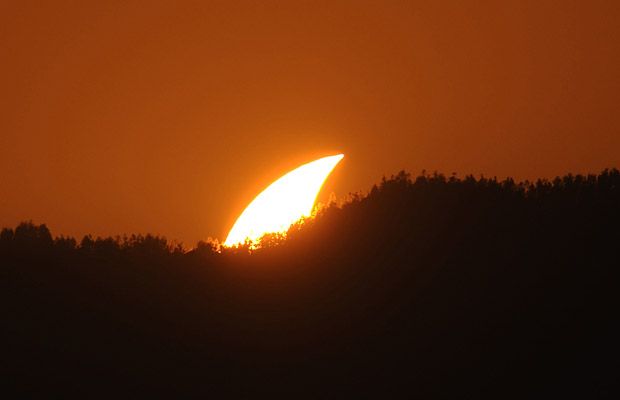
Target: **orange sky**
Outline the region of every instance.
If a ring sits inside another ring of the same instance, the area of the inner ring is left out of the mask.
[[[54,233],[105,235],[148,231],[192,244],[209,236],[223,238],[240,211],[259,191],[288,170],[320,156],[342,152],[347,154],[325,191],[340,194],[366,189],[383,176],[405,168],[416,173],[423,169],[525,178],[594,171],[620,163],[620,1],[282,1],[122,1],[17,1],[0,3],[0,227],[30,219],[48,224]]]

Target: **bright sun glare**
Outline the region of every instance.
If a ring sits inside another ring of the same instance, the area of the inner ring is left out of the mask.
[[[303,165],[291,171],[274,182],[258,195],[246,208],[236,221],[224,242],[224,246],[233,246],[244,242],[248,239],[255,242],[267,233],[285,233],[291,225],[303,217],[308,217],[311,213],[318,194],[325,181],[331,172],[345,155],[341,154],[322,158]]]

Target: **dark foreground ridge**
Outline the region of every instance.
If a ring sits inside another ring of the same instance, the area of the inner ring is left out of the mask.
[[[287,241],[271,240],[269,245],[250,254],[243,248],[215,252],[211,244],[201,243],[189,253],[159,237],[137,236],[123,239],[53,238],[45,225],[24,224],[0,233],[2,379],[5,389],[30,394],[94,397],[163,396],[259,397],[362,398],[477,398],[488,394],[498,398],[558,398],[569,395],[585,398],[616,398],[618,387],[618,280],[620,233],[620,171],[607,170],[598,175],[571,176],[532,183],[424,175],[412,180],[402,172],[342,206],[327,207],[317,218],[290,230]]]

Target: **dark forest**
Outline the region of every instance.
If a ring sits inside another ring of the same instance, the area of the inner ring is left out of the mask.
[[[482,396],[559,398],[570,395],[585,398],[616,398],[620,368],[617,349],[618,271],[620,264],[620,171],[613,169],[590,175],[571,175],[532,182],[425,174],[415,177],[403,172],[384,180],[368,191],[322,209],[316,216],[293,226],[285,237],[265,237],[260,248],[224,248],[209,240],[189,249],[153,235],[105,238],[53,236],[47,226],[28,221],[0,233],[0,269],[2,320],[2,381],[6,389],[25,395],[100,397],[161,396],[357,398],[478,398]]]

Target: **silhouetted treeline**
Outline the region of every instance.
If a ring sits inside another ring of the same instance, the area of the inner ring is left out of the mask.
[[[618,269],[620,265],[620,171],[613,169],[594,175],[578,175],[533,182],[424,174],[413,179],[405,172],[384,180],[364,195],[355,195],[342,205],[333,205],[290,229],[285,239],[276,235],[264,238],[261,248],[220,248],[216,242],[201,242],[191,251],[153,235],[110,238],[54,238],[47,226],[27,223],[0,232],[0,276],[2,299],[2,378],[6,390],[56,397],[162,396],[358,398],[480,398],[558,398],[570,395],[585,398],[615,398],[618,394]]]

